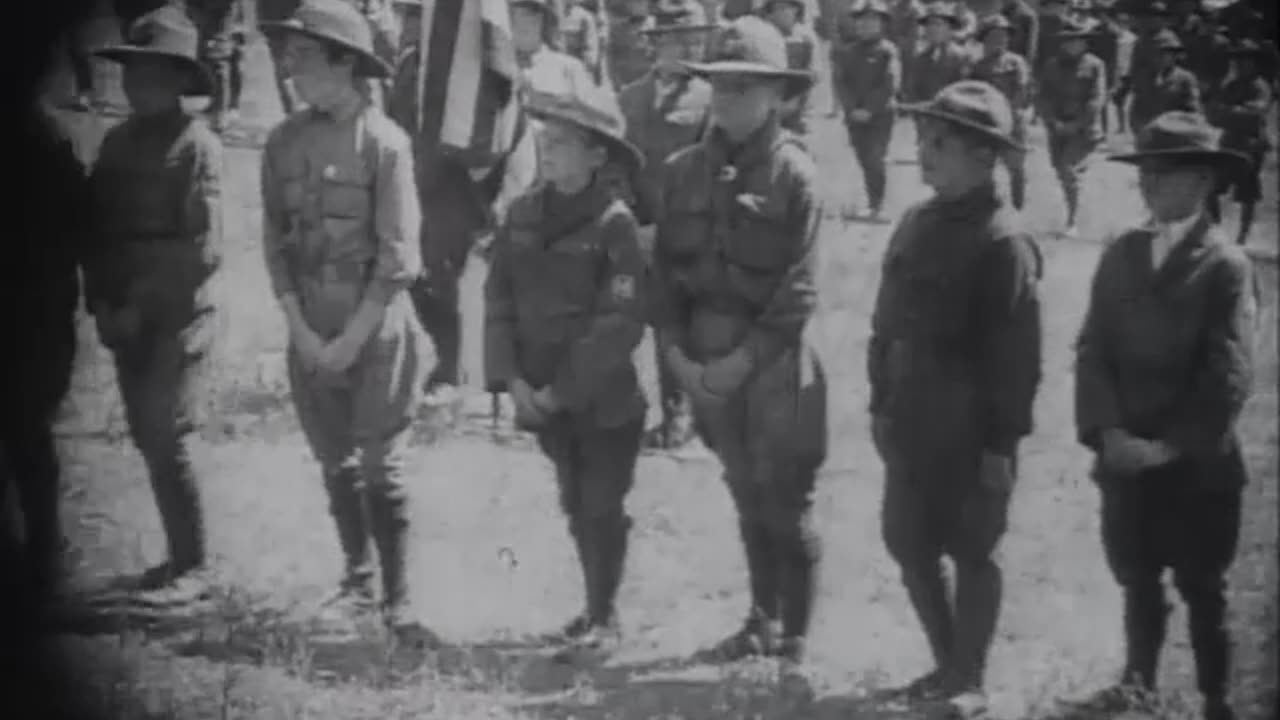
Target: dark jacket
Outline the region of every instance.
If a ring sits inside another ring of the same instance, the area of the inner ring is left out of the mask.
[[[1011,455],[1020,439],[1032,430],[1032,407],[1041,376],[1041,322],[1037,283],[1041,273],[1039,253],[1016,212],[1006,206],[992,185],[959,199],[929,199],[907,211],[892,236],[884,258],[868,350],[868,372],[871,388],[870,413],[888,420],[894,431],[893,445],[912,448],[912,455],[939,468],[951,466],[959,482],[966,471],[975,473],[982,450]]]
[[[1235,426],[1251,389],[1253,332],[1256,303],[1251,264],[1243,250],[1227,241],[1203,218],[1169,254],[1160,269],[1153,271],[1151,261],[1152,231],[1140,227],[1123,233],[1105,249],[1094,275],[1089,304],[1077,348],[1075,405],[1079,441],[1100,452],[1102,430],[1119,427],[1140,438],[1165,440],[1185,456],[1208,461],[1238,452]],[[1238,477],[1205,477],[1206,481],[1227,484],[1244,480]]]
[[[924,102],[933,98],[939,90],[953,83],[968,78],[974,57],[961,45],[954,42],[940,48],[926,47],[916,54],[910,65],[904,94],[908,102]]]
[[[1145,73],[1139,76],[1135,71],[1131,112],[1132,126],[1139,130],[1152,120],[1163,113],[1178,110],[1193,112],[1201,112],[1201,107],[1199,83],[1192,73],[1180,66],[1176,66],[1153,74]]]
[[[837,43],[831,50],[831,62],[833,89],[844,111],[865,110],[876,116],[892,113],[895,99],[901,87],[902,69],[897,48],[887,37],[870,41],[854,40]]]
[[[1270,145],[1266,125],[1266,117],[1272,101],[1272,88],[1263,77],[1244,78],[1236,77],[1226,82],[1214,95],[1207,109],[1209,120],[1223,131],[1221,143],[1224,147],[1251,153],[1261,153]]]

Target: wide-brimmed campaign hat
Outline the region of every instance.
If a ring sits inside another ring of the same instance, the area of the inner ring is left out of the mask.
[[[893,16],[890,8],[885,0],[855,0],[847,11],[849,16],[854,17],[858,17],[870,14],[875,14],[880,16],[887,21],[891,20]]]
[[[375,54],[372,28],[368,20],[351,4],[342,0],[304,0],[291,17],[282,21],[262,23],[261,28],[266,33],[294,33],[310,37],[340,47],[357,55],[356,73],[368,77],[386,77],[392,74],[392,68]]]
[[[1249,162],[1249,158],[1242,154],[1222,148],[1219,143],[1222,132],[1210,124],[1202,113],[1184,111],[1171,111],[1158,116],[1139,131],[1135,140],[1135,147],[1132,152],[1110,155],[1107,160],[1129,164],[1138,164],[1149,160],[1160,159],[1193,165],[1207,165],[1217,167],[1230,167]]]
[[[798,18],[803,21],[806,10],[806,5],[804,0],[765,0],[760,5],[760,12],[766,14],[772,11],[775,6],[781,4],[789,4],[796,8],[798,12]]]
[[[583,87],[570,94],[557,94],[535,91],[529,92],[524,99],[524,109],[535,119],[561,121],[591,133],[605,144],[612,159],[627,166],[632,170],[639,170],[644,164],[644,154],[626,138],[626,123],[621,111],[612,95],[600,87]]]
[[[1011,32],[1015,27],[1010,20],[1002,14],[996,14],[982,20],[975,32],[975,39],[979,41],[983,40],[989,32],[996,30],[1003,30],[1007,33]]]
[[[1177,52],[1184,51],[1185,47],[1181,40],[1174,31],[1165,29],[1157,33],[1153,39],[1153,45],[1158,49],[1162,51]]]
[[[962,80],[946,86],[929,101],[905,105],[902,109],[914,115],[938,119],[980,134],[1005,147],[1021,150],[1023,146],[1015,136],[1015,120],[1013,111],[1008,99],[1000,90],[986,82],[975,80]]]
[[[199,59],[199,31],[182,10],[174,6],[167,5],[139,17],[129,28],[124,43],[105,47],[95,51],[95,55],[119,63],[126,63],[149,59],[164,60],[183,68],[189,78],[188,86],[183,93],[187,95],[210,95],[213,85],[209,73]]]
[[[785,39],[776,27],[758,16],[741,16],[722,28],[708,62],[684,63],[692,74],[707,77],[734,75],[785,80],[787,86],[786,93],[791,97],[807,90],[814,84],[814,76],[810,71],[790,69]]]
[[[926,4],[918,18],[918,23],[923,24],[934,18],[940,18],[946,20],[955,28],[960,29],[965,23],[960,9],[955,2],[938,0]]]
[[[1264,59],[1271,55],[1267,48],[1253,40],[1247,38],[1229,47],[1225,53],[1230,57],[1248,57],[1256,59]]]
[[[1100,26],[1095,23],[1091,24],[1073,18],[1069,18],[1064,21],[1054,35],[1057,40],[1062,41],[1082,39],[1090,39],[1099,36],[1102,31]]]
[[[650,36],[696,32],[710,32],[718,26],[708,21],[704,7],[693,0],[678,0],[669,4],[655,7],[640,32]]]

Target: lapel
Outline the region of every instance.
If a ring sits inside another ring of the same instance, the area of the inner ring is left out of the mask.
[[[1170,251],[1162,265],[1157,269],[1152,269],[1152,286],[1155,291],[1159,292],[1182,283],[1200,267],[1207,252],[1212,226],[1207,215],[1202,215],[1191,228],[1186,237],[1182,238]],[[1147,259],[1146,267],[1151,268],[1150,247],[1152,236],[1148,234],[1146,243]]]

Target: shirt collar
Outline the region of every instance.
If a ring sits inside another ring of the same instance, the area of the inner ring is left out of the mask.
[[[1168,242],[1170,246],[1175,245],[1187,237],[1200,218],[1200,214],[1193,214],[1181,220],[1163,223],[1150,219],[1147,225],[1148,229],[1162,239]]]

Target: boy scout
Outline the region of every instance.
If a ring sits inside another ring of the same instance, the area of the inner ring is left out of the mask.
[[[561,503],[580,559],[587,608],[551,638],[571,644],[569,650],[612,651],[620,640],[614,602],[622,578],[630,521],[623,502],[633,483],[646,409],[632,357],[646,327],[645,264],[633,215],[601,172],[611,161],[637,171],[644,157],[624,139],[623,121],[602,89],[590,88],[591,94],[561,97],[530,93],[525,107],[544,123],[538,134],[541,183],[515,200],[495,241],[493,261],[486,285],[486,370],[490,387],[505,387],[515,402],[517,424],[536,433],[541,450],[554,462]]]
[[[1054,44],[1059,54],[1049,61],[1042,74],[1041,90],[1037,98],[1040,116],[1046,128],[1050,160],[1065,196],[1067,215],[1063,237],[1074,237],[1078,215],[1081,180],[1095,151],[1103,138],[1101,116],[1105,110],[1107,95],[1105,68],[1101,60],[1088,51],[1088,40],[1093,34],[1073,19],[1062,24]]]
[[[982,21],[974,38],[983,45],[982,55],[974,64],[972,72],[973,79],[984,81],[1000,90],[1009,102],[1014,115],[1014,141],[1021,146],[1026,146],[1026,109],[1030,100],[1031,84],[1030,67],[1024,58],[1008,49],[1014,24],[1002,15],[996,14]],[[1009,150],[1003,156],[1003,161],[1008,170],[1012,206],[1020,210],[1024,207],[1027,179],[1025,166],[1027,153],[1017,150]]]
[[[959,33],[961,37],[974,39],[980,46],[982,42],[979,36],[985,23],[997,17],[1002,17],[1009,22],[1008,32],[1009,36],[1008,49],[1031,63],[1036,56],[1037,44],[1039,33],[1039,14],[1029,6],[1025,0],[965,0],[965,28]]]
[[[413,144],[417,197],[422,216],[419,243],[423,272],[414,282],[410,291],[418,318],[435,347],[437,361],[426,382],[425,403],[432,407],[446,407],[459,399],[459,387],[464,379],[460,368],[462,337],[459,283],[478,236],[492,224],[489,206],[498,191],[497,183],[503,179],[498,171],[477,181],[459,156],[443,153],[435,138],[419,130],[419,51],[422,8],[421,0],[397,0],[402,27],[400,56],[391,81],[387,113],[409,136]]]
[[[1153,37],[1148,46],[1156,52],[1154,66],[1140,75],[1135,71],[1132,92],[1131,121],[1134,128],[1142,128],[1153,119],[1162,113],[1177,110],[1199,113],[1202,109],[1198,82],[1191,72],[1180,66],[1184,51],[1183,43],[1172,30],[1162,30]]]
[[[601,59],[601,31],[597,23],[597,17],[594,12],[586,7],[584,0],[569,0],[564,19],[559,28],[560,43],[565,53],[578,59],[588,70],[594,81],[601,82]]]
[[[1013,111],[1002,92],[981,81],[963,81],[944,89],[932,102],[906,108],[919,118],[918,156],[924,182],[934,188],[935,196],[907,211],[891,238],[884,259],[868,352],[873,438],[886,468],[886,483],[882,509],[882,533],[888,551],[901,568],[901,577],[931,649],[937,668],[905,687],[908,698],[945,702],[956,716],[973,717],[984,709],[983,675],[1001,601],[1001,570],[992,554],[1006,529],[1008,506],[1015,481],[1019,441],[1031,431],[1033,403],[1041,375],[1041,333],[1038,295],[1039,255],[1018,214],[999,197],[994,184],[995,167],[1002,152],[1015,147]],[[955,565],[955,590],[952,602],[939,562],[945,554]]]
[[[927,5],[919,20],[924,29],[924,46],[917,53],[911,63],[904,93],[908,102],[924,102],[930,100],[943,88],[968,76],[972,58],[961,45],[954,40],[954,33],[962,26],[958,9],[953,2],[935,2]]]
[[[896,98],[900,90],[902,72],[897,47],[884,35],[891,15],[883,0],[864,0],[857,3],[848,11],[853,21],[853,38],[840,38],[833,48],[831,62],[835,91],[844,112],[846,128],[864,179],[870,219],[880,220],[886,191],[886,158],[894,127]]]
[[[613,87],[620,88],[638,79],[648,71],[650,62],[648,45],[642,33],[649,15],[648,10],[649,0],[622,0],[610,4],[607,50],[608,73]]]
[[[115,357],[119,384],[133,440],[146,461],[168,545],[168,561],[144,572],[137,587],[141,604],[185,605],[204,598],[207,590],[205,532],[198,477],[188,452],[204,417],[217,316],[210,285],[221,258],[219,191],[222,159],[220,142],[204,123],[182,111],[182,95],[209,93],[211,81],[198,59],[198,31],[179,8],[167,6],[141,17],[128,32],[128,44],[102,49],[96,54],[123,65],[123,87],[134,114],[107,133],[89,181],[93,220],[88,225],[99,232],[86,273],[86,302],[97,322],[100,337]]]
[[[287,320],[290,340],[288,363],[293,398],[305,436],[319,462],[345,562],[345,573],[337,593],[326,604],[337,620],[351,619],[372,608],[374,596],[369,540],[376,546],[381,566],[383,618],[396,637],[412,642],[434,642],[434,637],[414,618],[405,568],[409,518],[402,473],[412,422],[433,357],[431,347],[414,315],[408,289],[421,270],[418,236],[421,215],[414,187],[413,157],[408,137],[364,94],[365,80],[385,77],[390,71],[374,54],[370,26],[357,10],[341,0],[306,0],[291,19],[263,27],[282,36],[288,72],[307,110],[292,115],[270,132],[262,159],[265,260],[272,287]]]
[[[241,0],[186,0],[186,7],[200,33],[200,56],[209,68],[214,79],[213,92],[209,109],[210,124],[217,132],[224,130],[228,116],[238,109],[240,87],[241,83],[243,30],[240,26],[243,21],[243,9]]]
[[[699,434],[724,465],[724,476],[736,506],[748,567],[752,607],[742,628],[708,650],[706,658],[724,662],[760,653],[802,661],[812,606],[819,545],[809,523],[813,489],[826,454],[826,386],[821,364],[802,336],[816,306],[815,270],[816,238],[820,215],[815,166],[797,137],[779,127],[785,100],[811,89],[812,75],[789,69],[785,41],[777,29],[757,16],[744,16],[724,27],[712,62],[689,65],[692,71],[711,80],[713,130],[699,143],[672,156],[666,163],[656,245],[657,325],[669,368],[692,400]]]
[[[15,488],[25,530],[22,564],[23,576],[9,576],[9,587],[29,590],[33,600],[46,605],[58,594],[63,540],[60,518],[60,463],[53,428],[55,416],[70,387],[76,351],[76,316],[81,290],[77,272],[84,265],[85,172],[75,153],[72,140],[33,100],[20,113],[14,147],[25,161],[23,179],[14,189],[18,219],[0,275],[0,311],[13,349],[6,372],[0,374],[0,396],[5,398],[0,414],[0,493]],[[7,526],[7,515],[0,520],[0,528]]]
[[[655,64],[650,73],[625,87],[620,94],[620,105],[626,121],[627,137],[646,157],[640,176],[634,179],[635,213],[641,226],[651,226],[655,218],[655,209],[660,201],[663,163],[671,154],[698,141],[709,123],[710,86],[705,80],[691,75],[683,63],[701,60],[707,36],[715,26],[703,22],[702,8],[691,0],[685,0],[685,11],[674,15],[653,15],[653,26],[646,31],[655,50]],[[662,423],[646,439],[646,446],[672,449],[684,444],[692,435],[688,401],[662,360],[662,348],[656,347]],[[651,237],[645,251],[652,252]]]
[[[1267,52],[1253,40],[1245,40],[1229,51],[1232,67],[1225,82],[1215,95],[1209,109],[1209,116],[1213,123],[1224,131],[1220,142],[1223,148],[1233,150],[1249,158],[1249,163],[1237,166],[1235,173],[1224,175],[1223,180],[1210,202],[1210,212],[1216,221],[1221,216],[1219,195],[1232,190],[1232,199],[1241,205],[1237,243],[1246,245],[1253,222],[1256,205],[1261,198],[1261,176],[1263,159],[1269,148],[1266,117],[1272,102],[1272,88],[1259,70]]]
[[[1252,353],[1256,306],[1251,265],[1245,253],[1217,232],[1204,207],[1219,175],[1247,162],[1242,156],[1218,148],[1216,131],[1199,114],[1171,111],[1140,131],[1134,152],[1110,159],[1138,165],[1140,190],[1152,217],[1148,224],[1125,231],[1105,247],[1094,276],[1090,302],[1076,351],[1076,424],[1080,441],[1096,454],[1094,477],[1101,494],[1101,532],[1107,562],[1123,591],[1126,662],[1120,685],[1093,697],[1091,717],[1116,714],[1133,700],[1142,701],[1154,690],[1169,611],[1161,578],[1168,568],[1188,609],[1189,630],[1205,720],[1229,720],[1235,716],[1227,702],[1230,644],[1226,623],[1225,578],[1236,552],[1246,468],[1235,427],[1252,387]]]
[[[813,32],[804,22],[805,3],[801,0],[766,0],[759,10],[782,34],[786,43],[789,69],[812,73],[817,40]],[[806,92],[792,99],[783,115],[783,127],[803,136],[808,131],[808,118],[812,112],[810,93]]]

